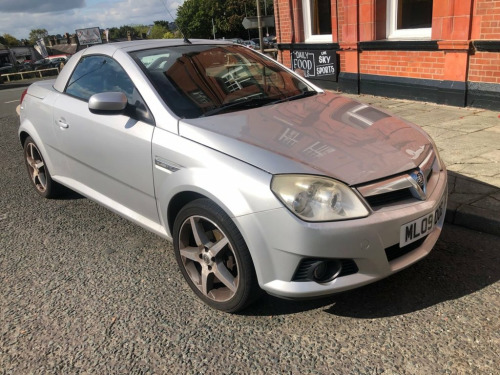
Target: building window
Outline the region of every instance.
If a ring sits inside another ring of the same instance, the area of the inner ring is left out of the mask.
[[[331,0],[303,0],[303,12],[304,24],[305,42],[332,42],[332,31],[331,8]]]
[[[387,37],[390,39],[427,39],[431,37],[432,11],[433,0],[387,0]]]

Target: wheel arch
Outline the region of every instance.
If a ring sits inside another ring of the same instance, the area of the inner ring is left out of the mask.
[[[30,135],[27,131],[22,130],[19,134],[19,139],[21,143],[21,146],[24,147],[24,144],[26,140]]]
[[[37,146],[40,151],[49,170],[52,176],[54,176],[55,169],[50,156],[48,152],[45,144],[41,140],[41,134],[37,130],[35,125],[29,120],[25,119],[22,123],[18,131],[18,137],[22,148],[25,142],[28,137],[31,137]]]
[[[255,241],[251,241],[251,239],[247,237],[249,234],[245,229],[240,226],[241,224],[234,216],[227,206],[226,206],[215,197],[210,194],[198,192],[191,190],[187,190],[185,191],[179,192],[170,199],[166,212],[166,217],[167,221],[165,224],[167,227],[173,242],[174,238],[174,227],[175,219],[183,207],[189,203],[197,199],[207,199],[211,201],[223,210],[233,222],[240,233],[249,251],[251,261],[259,283],[263,276],[262,269],[263,263],[270,261],[268,254],[257,251],[254,249]],[[256,259],[255,257],[261,257]]]
[[[167,210],[167,224],[169,232],[173,235],[173,231],[175,219],[182,208],[189,203],[197,199],[205,198],[210,199],[210,198],[202,194],[192,191],[184,191],[180,192],[173,196],[168,205]]]

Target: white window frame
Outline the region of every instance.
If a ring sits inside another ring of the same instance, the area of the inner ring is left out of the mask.
[[[387,0],[387,26],[386,30],[388,39],[431,39],[432,28],[402,29],[397,29],[398,2],[398,0]]]
[[[313,35],[311,31],[312,30],[311,4],[313,0],[302,0],[303,18],[304,32],[305,42],[313,43],[320,42],[332,42],[332,33],[328,34],[317,35]]]

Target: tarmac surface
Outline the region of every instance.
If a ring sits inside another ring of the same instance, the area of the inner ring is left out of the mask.
[[[448,170],[449,192],[446,222],[476,230],[500,236],[500,112],[477,108],[440,105],[432,103],[365,95],[345,95],[371,105],[419,125],[432,137]],[[10,88],[27,86],[38,79],[26,80],[0,84],[0,90]]]

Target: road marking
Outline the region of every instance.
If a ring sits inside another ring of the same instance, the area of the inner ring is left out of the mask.
[[[14,100],[10,101],[4,102],[4,104],[15,103],[13,102],[17,102],[20,100]]]

